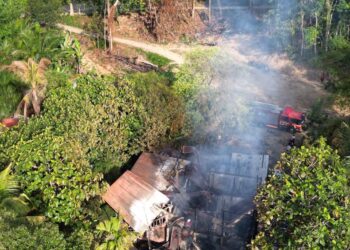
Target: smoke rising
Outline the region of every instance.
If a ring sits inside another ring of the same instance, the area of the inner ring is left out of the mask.
[[[283,148],[283,142],[278,141],[279,136],[270,131],[264,126],[258,126],[253,122],[254,114],[251,109],[251,104],[257,101],[282,106],[296,104],[293,94],[289,95],[285,88],[289,79],[281,73],[281,69],[289,65],[287,57],[279,54],[275,39],[271,33],[272,22],[263,23],[263,17],[270,14],[269,19],[273,19],[268,10],[264,14],[261,10],[255,11],[250,9],[232,10],[215,10],[215,7],[232,7],[232,1],[222,0],[214,1],[213,12],[214,19],[224,24],[226,28],[222,40],[218,42],[219,52],[208,62],[213,68],[213,78],[209,86],[209,108],[213,117],[208,117],[207,138],[204,144],[198,145],[199,150],[200,172],[208,181],[210,194],[207,202],[199,204],[201,211],[202,221],[208,221],[209,225],[201,224],[202,231],[207,227],[214,232],[209,235],[209,240],[199,239],[199,241],[205,242],[203,249],[208,249],[217,244],[215,233],[224,235],[224,243],[221,249],[239,249],[245,246],[254,228],[253,209],[253,198],[257,187],[267,175],[267,162],[269,158],[276,159]],[[203,212],[213,206],[215,202],[215,208],[212,212]],[[219,223],[222,228],[221,232],[214,224]]]

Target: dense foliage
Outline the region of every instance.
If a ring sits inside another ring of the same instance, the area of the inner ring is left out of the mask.
[[[40,117],[31,119],[26,126],[22,126],[7,132],[0,136],[1,144],[1,162],[4,166],[11,162],[16,166],[15,170],[26,194],[32,197],[34,204],[54,221],[69,224],[74,222],[93,221],[95,213],[99,203],[98,195],[103,191],[102,174],[112,169],[121,167],[133,155],[157,145],[167,136],[176,131],[176,126],[172,126],[175,117],[180,111],[173,108],[178,107],[176,99],[158,79],[155,73],[148,76],[136,75],[116,84],[112,79],[95,77],[90,75],[76,79],[73,84],[69,83],[51,90],[44,104],[44,114]],[[144,82],[132,80],[140,79]]]
[[[10,212],[9,212],[1,208],[0,225],[0,249],[17,249],[21,250],[34,249],[38,249],[43,250],[48,249],[59,250],[66,249],[66,242],[63,234],[59,230],[58,225],[48,222],[43,222],[36,224],[31,223],[25,218],[18,218]]]
[[[54,26],[58,20],[60,20],[61,16],[63,12],[62,6],[63,4],[62,0],[28,0],[28,11],[31,18],[33,20],[40,23],[45,25]]]
[[[299,149],[292,150],[291,154],[284,154],[276,167],[276,172],[270,178],[267,183],[259,192],[256,198],[257,209],[259,217],[259,233],[253,242],[253,247],[261,249],[280,248],[333,249],[346,249],[350,247],[350,217],[349,210],[350,202],[349,167],[346,162],[341,160],[337,153],[326,144],[324,139],[320,139],[316,145]]]
[[[283,0],[278,3],[277,7],[272,10],[266,18],[269,24],[270,29],[276,34],[278,39],[276,41],[283,49],[288,48],[302,55],[308,52],[317,53],[321,51],[327,51],[346,47],[350,40],[348,27],[350,23],[350,16],[349,12],[350,6],[347,0],[342,0],[337,1],[325,0],[318,1],[310,0],[305,0],[293,1]]]
[[[295,1],[284,0],[278,1],[277,8],[271,10],[264,20],[268,23],[269,32],[273,35],[273,43],[279,47],[282,51],[287,51],[294,57],[298,59],[304,59],[315,62],[326,72],[330,73],[330,81],[331,89],[338,94],[337,101],[343,101],[349,104],[350,91],[349,90],[350,86],[348,74],[350,70],[350,49],[350,5],[349,1],[343,0],[331,1],[333,0],[301,0]]]

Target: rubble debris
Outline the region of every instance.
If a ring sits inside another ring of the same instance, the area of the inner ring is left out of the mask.
[[[113,55],[114,59],[130,67],[131,69],[142,72],[146,72],[154,70],[158,70],[158,66],[151,63],[146,60],[142,57],[141,56],[133,57],[127,57],[119,55]]]

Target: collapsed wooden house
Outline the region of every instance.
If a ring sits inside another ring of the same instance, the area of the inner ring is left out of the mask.
[[[141,233],[145,242],[153,244],[154,250],[161,246],[166,249],[200,249],[200,245],[208,244],[207,239],[215,243],[220,242],[221,247],[227,242],[241,240],[235,227],[247,216],[251,215],[254,208],[253,200],[257,187],[263,183],[267,175],[268,161],[268,155],[248,155],[235,153],[222,155],[204,151],[193,157],[188,157],[188,160],[180,158],[148,153],[143,153],[130,171],[127,171],[111,185],[102,198],[137,232]],[[213,244],[212,249],[217,249]]]

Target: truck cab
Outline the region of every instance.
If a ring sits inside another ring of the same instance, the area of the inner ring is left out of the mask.
[[[263,125],[272,128],[278,128],[289,129],[293,130],[297,132],[302,132],[304,121],[305,123],[305,114],[301,112],[295,111],[292,107],[288,106],[281,108],[278,106],[273,104],[258,102],[255,101],[250,104],[250,109],[252,117],[251,121],[255,124],[259,125]]]
[[[278,126],[282,128],[289,128],[293,129],[298,132],[302,132],[302,127],[305,121],[305,114],[301,112],[295,111],[292,107],[288,106],[284,108],[280,113],[278,121]]]

